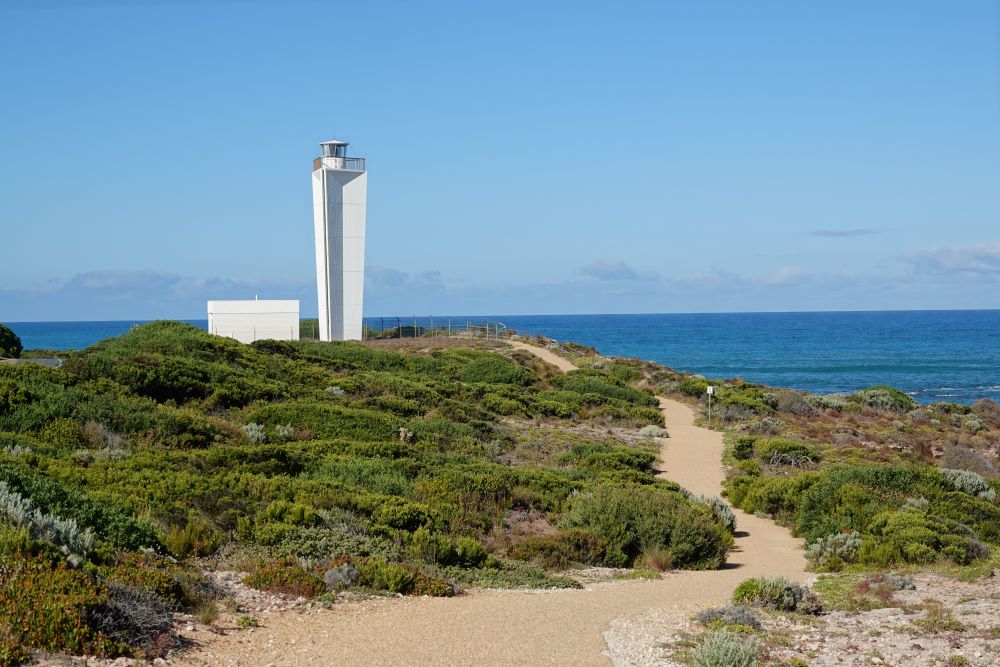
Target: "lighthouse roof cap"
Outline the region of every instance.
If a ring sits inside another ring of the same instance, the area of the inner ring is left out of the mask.
[[[347,145],[350,143],[346,141],[333,139],[331,140],[320,142],[320,145]]]

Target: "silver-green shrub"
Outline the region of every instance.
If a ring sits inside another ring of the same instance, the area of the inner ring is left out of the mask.
[[[909,510],[920,512],[925,512],[930,508],[930,503],[926,498],[922,497],[908,497],[903,504],[900,509],[904,511]]]
[[[836,533],[819,538],[807,547],[805,551],[806,558],[820,567],[827,569],[838,569],[842,565],[856,562],[857,557],[861,544],[861,538],[859,532],[853,531],[849,533]]]
[[[242,431],[250,442],[254,444],[262,444],[267,442],[267,434],[266,429],[263,425],[252,422],[246,424],[242,427]]]
[[[690,495],[689,498],[692,502],[708,506],[711,510],[716,520],[726,528],[730,533],[734,533],[736,529],[736,517],[728,503],[717,497],[711,496]]]
[[[280,442],[287,442],[293,440],[295,437],[295,430],[291,423],[286,424],[280,424],[276,426],[274,430],[276,439]]]
[[[32,450],[28,447],[19,444],[15,444],[10,446],[4,447],[4,452],[9,456],[15,458],[32,453]]]
[[[694,663],[697,667],[757,667],[758,642],[756,638],[744,636],[736,632],[732,632],[727,629],[721,629],[706,635],[700,646],[692,651],[692,656]]]
[[[962,422],[963,427],[967,430],[974,432],[978,432],[987,429],[986,425],[977,416],[971,415],[965,418]]]
[[[696,620],[703,625],[718,623],[728,626],[736,625],[750,628],[759,631],[764,629],[756,615],[749,609],[742,605],[728,605],[724,607],[712,608],[696,613]]]
[[[639,436],[646,438],[661,438],[668,437],[668,432],[665,428],[655,425],[647,425],[639,430]]]
[[[815,394],[809,395],[806,399],[810,404],[816,408],[824,410],[833,410],[839,412],[844,411],[848,406],[849,396],[841,393],[833,393],[831,394]]]
[[[334,397],[342,397],[347,393],[341,387],[333,385],[327,387],[325,391],[330,395]]]
[[[975,473],[963,470],[943,468],[939,471],[954,489],[983,499],[989,502],[994,502],[996,498],[996,491],[990,487],[983,477]]]
[[[31,500],[10,489],[5,482],[0,481],[0,517],[6,518],[9,522],[27,529],[30,537],[36,540],[53,544],[60,548],[71,563],[78,564],[82,562],[93,545],[95,537],[90,529],[81,530],[75,520],[44,513],[34,506]]]

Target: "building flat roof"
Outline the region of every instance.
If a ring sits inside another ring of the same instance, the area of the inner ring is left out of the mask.
[[[349,145],[349,142],[333,139],[335,140],[331,140],[320,142],[320,145]]]

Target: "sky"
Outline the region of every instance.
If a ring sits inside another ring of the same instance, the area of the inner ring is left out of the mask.
[[[300,298],[304,317],[317,313],[309,172],[321,140],[350,140],[352,153],[368,159],[366,315],[625,313],[1000,308],[1000,1],[972,0],[616,2],[534,2],[183,0],[0,0],[0,321],[204,318],[208,298]]]

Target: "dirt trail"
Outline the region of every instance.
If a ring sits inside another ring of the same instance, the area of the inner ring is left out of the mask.
[[[429,598],[381,599],[303,613],[287,611],[261,617],[262,628],[217,636],[198,633],[200,647],[170,663],[180,665],[437,665],[610,665],[605,635],[613,622],[619,626],[632,618],[654,620],[658,630],[681,624],[694,612],[707,606],[723,604],[739,581],[753,575],[785,576],[798,582],[806,578],[800,542],[770,521],[737,511],[737,543],[725,569],[705,572],[678,571],[654,581],[643,580],[592,585],[583,590],[527,591],[471,591],[453,599]],[[693,410],[680,402],[660,398],[670,436],[662,445],[663,477],[675,481],[695,493],[718,496],[722,482],[722,434],[695,426]],[[576,368],[571,362],[537,346],[514,343],[566,371]]]

